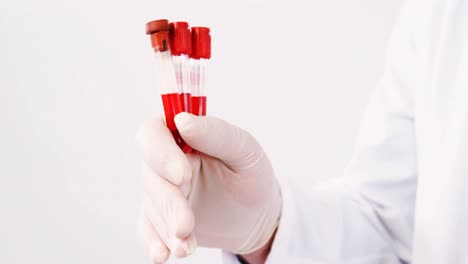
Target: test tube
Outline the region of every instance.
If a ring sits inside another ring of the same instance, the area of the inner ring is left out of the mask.
[[[192,150],[190,146],[185,143],[177,129],[174,120],[175,115],[183,111],[183,107],[180,98],[180,92],[178,88],[175,71],[173,65],[169,43],[170,39],[169,33],[170,27],[168,20],[163,19],[152,21],[146,24],[146,32],[151,38],[151,43],[154,50],[156,65],[156,72],[164,110],[166,124],[179,147],[186,153],[190,152]]]
[[[175,71],[177,83],[179,88],[182,106],[184,111],[191,113],[192,111],[192,104],[190,84],[190,60],[189,55],[192,49],[191,37],[191,33],[187,22],[179,21],[181,22],[174,22],[170,23],[170,45],[173,63]]]
[[[192,100],[192,113],[199,116],[205,116],[207,107],[207,99],[205,87],[206,81],[205,72],[208,61],[211,57],[211,42],[210,29],[206,27],[192,27],[192,52],[190,56],[191,58],[191,78]]]

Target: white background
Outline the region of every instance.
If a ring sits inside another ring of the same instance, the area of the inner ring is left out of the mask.
[[[386,43],[400,5],[401,0],[294,0],[284,1],[250,0],[226,1],[204,0],[200,1],[42,0],[0,0],[0,263],[46,263],[50,264],[99,263],[146,263],[147,259],[136,236],[135,222],[142,186],[134,140],[135,132],[142,121],[161,110],[159,95],[155,87],[154,65],[149,40],[144,31],[145,22],[154,19],[186,20],[195,25],[206,25],[212,27],[213,57],[209,74],[209,114],[219,116],[251,131],[265,147],[278,174],[285,175],[306,189],[317,181],[340,175],[350,155],[359,120],[370,90],[381,76]],[[218,251],[198,249],[194,256],[184,261],[174,259],[172,263],[217,263]]]

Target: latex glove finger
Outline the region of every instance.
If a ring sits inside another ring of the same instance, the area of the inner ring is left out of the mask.
[[[144,207],[145,215],[155,229],[161,239],[169,249],[174,256],[179,258],[186,257],[192,254],[196,247],[196,242],[194,237],[191,233],[187,236],[183,238],[180,238],[173,234],[171,230],[171,224],[168,219],[161,217],[162,211],[161,213],[157,211],[153,208],[154,205],[147,194],[145,194],[144,203]]]
[[[197,179],[201,169],[201,163],[200,154],[198,153],[190,153],[186,154],[186,158],[187,158],[191,168],[192,168],[192,177],[191,175],[192,180],[189,182],[182,184],[179,189],[181,190],[185,197],[188,197],[188,195],[191,191],[192,186],[192,182]]]
[[[148,166],[143,165],[143,170],[145,193],[144,199],[145,213],[149,218],[162,239],[169,248],[176,256],[181,257],[188,255],[193,251],[196,244],[195,240],[189,236],[193,232],[194,226],[194,215],[182,191],[176,186],[154,173]]]
[[[171,133],[163,121],[162,117],[156,117],[158,118],[153,118],[144,123],[137,133],[137,142],[139,150],[143,160],[152,170],[172,183],[179,186],[189,182],[192,174],[192,170],[188,161],[184,153],[180,149],[176,143]]]
[[[149,220],[146,216],[144,212],[143,205],[139,216],[138,224],[139,236],[143,242],[148,255],[151,259],[151,263],[154,264],[162,263],[166,262],[169,256],[169,250],[160,237]]]
[[[223,162],[234,170],[242,170],[253,166],[262,158],[264,154],[262,149],[255,139],[247,132],[240,128],[230,124],[218,118],[207,116],[200,117],[185,112],[178,114],[175,118],[175,122],[180,133],[184,140],[192,147],[204,153],[222,160]]]

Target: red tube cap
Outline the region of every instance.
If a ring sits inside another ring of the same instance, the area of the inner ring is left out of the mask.
[[[170,41],[171,51],[172,55],[178,56],[183,54],[188,55],[192,52],[192,44],[191,33],[189,29],[189,24],[186,22],[171,22],[170,25]]]
[[[151,36],[151,42],[152,46],[155,50],[162,51],[160,52],[165,51],[169,49],[169,34],[170,26],[168,20],[164,19],[160,19],[162,20],[157,20],[149,22],[146,25],[146,34],[152,35]]]
[[[168,20],[166,19],[159,19],[161,20],[156,20],[148,22],[146,25],[146,34],[150,35],[157,32],[162,31],[166,31],[170,30],[170,26]]]
[[[198,59],[210,59],[211,57],[211,42],[210,29],[206,27],[192,27],[192,49],[191,58]]]

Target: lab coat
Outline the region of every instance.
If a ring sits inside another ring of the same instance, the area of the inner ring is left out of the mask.
[[[384,75],[381,82],[372,94],[362,122],[354,154],[342,177],[320,184],[305,195],[289,188],[287,182],[279,175],[283,198],[283,210],[279,227],[267,263],[380,263],[449,264],[468,263],[468,0],[409,0],[403,7],[390,42]],[[238,263],[232,255],[224,254],[224,263]]]

